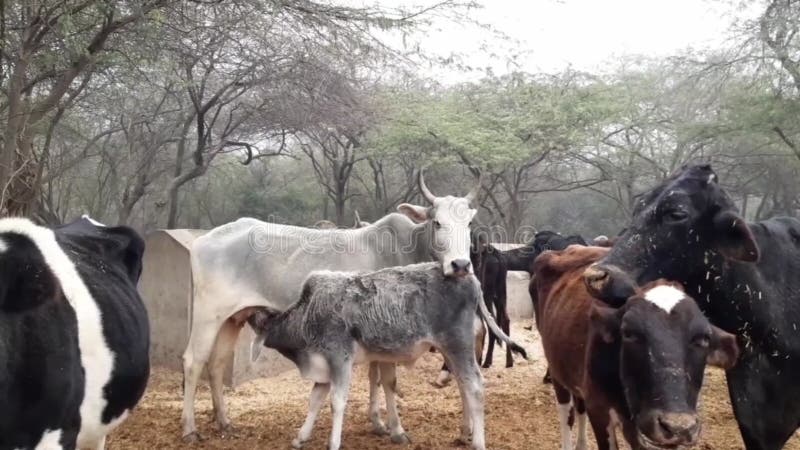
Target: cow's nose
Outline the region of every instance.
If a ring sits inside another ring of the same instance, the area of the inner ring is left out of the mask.
[[[662,444],[680,445],[694,442],[699,434],[699,423],[696,415],[688,413],[664,413],[657,416],[657,439]]]
[[[463,259],[456,259],[451,262],[453,269],[454,273],[464,273],[464,274],[468,273],[471,263],[469,260]]]

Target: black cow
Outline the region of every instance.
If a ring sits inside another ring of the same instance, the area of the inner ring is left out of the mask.
[[[738,335],[742,355],[736,366],[727,371],[727,382],[735,415],[747,450],[780,449],[800,425],[800,341],[798,334],[800,316],[800,221],[792,218],[780,217],[757,223],[748,223],[740,217],[734,204],[718,183],[716,175],[708,164],[686,166],[638,200],[631,225],[620,237],[607,257],[585,271],[585,281],[594,294],[602,288],[604,300],[617,303],[633,290],[633,286],[664,277],[682,282],[715,326]]]
[[[134,285],[139,273],[144,243],[136,232],[126,227],[105,227],[85,218],[54,229],[40,227],[23,218],[0,219],[0,379],[0,398],[4,399],[3,412],[0,416],[0,448],[81,448],[104,449],[106,435],[122,422],[142,397],[149,374],[149,330],[147,313]]]

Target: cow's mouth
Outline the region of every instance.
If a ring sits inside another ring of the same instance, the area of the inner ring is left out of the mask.
[[[690,442],[670,443],[658,443],[648,437],[640,431],[637,433],[638,443],[643,450],[679,450],[688,449],[696,446],[698,442],[699,432],[696,435]]]

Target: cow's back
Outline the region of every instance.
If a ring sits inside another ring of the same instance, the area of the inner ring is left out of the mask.
[[[578,392],[584,387],[585,363],[589,330],[589,313],[595,300],[588,292],[582,278],[583,270],[607,254],[607,249],[603,248],[575,245],[561,251],[546,251],[537,258],[534,264],[534,277],[532,282],[537,295],[536,308],[537,325],[551,376],[561,384],[574,392]]]
[[[247,218],[223,225],[196,239],[191,248],[193,281],[195,292],[216,292],[220,295],[240,296],[257,295],[269,306],[284,309],[298,299],[301,287],[308,274],[316,270],[359,271],[375,270],[403,263],[404,254],[397,249],[405,244],[397,242],[409,234],[413,224],[403,216],[392,213],[387,220],[383,219],[363,228],[322,230],[269,223]]]

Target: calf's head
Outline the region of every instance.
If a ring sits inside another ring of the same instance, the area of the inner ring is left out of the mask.
[[[735,337],[711,325],[702,313],[693,299],[687,296],[680,285],[659,280],[644,287],[619,309],[595,305],[591,313],[591,327],[594,339],[602,339],[614,353],[619,352],[619,374],[630,416],[636,427],[638,443],[645,449],[691,446],[697,443],[700,427],[696,406],[703,379],[706,363],[727,369],[734,365],[739,352]]]
[[[751,231],[731,200],[718,184],[717,177],[709,165],[691,165],[684,167],[661,184],[638,199],[630,226],[617,238],[609,255],[585,272],[585,281],[592,294],[610,303],[621,302],[633,293],[635,286],[661,278],[665,278],[690,283],[693,277],[704,277],[714,261],[724,258],[737,261],[753,262],[759,259],[759,250]]]
[[[477,184],[465,197],[455,197],[451,196],[437,197],[426,186],[422,170],[420,170],[418,181],[420,191],[431,204],[430,208],[404,203],[398,206],[398,211],[404,214],[416,222],[426,224],[426,230],[427,242],[418,242],[417,245],[428,245],[431,254],[435,260],[441,262],[445,276],[461,276],[473,273],[473,268],[470,259],[471,238],[470,233],[470,225],[477,211],[470,206],[475,199],[479,190],[481,181],[479,176]]]

